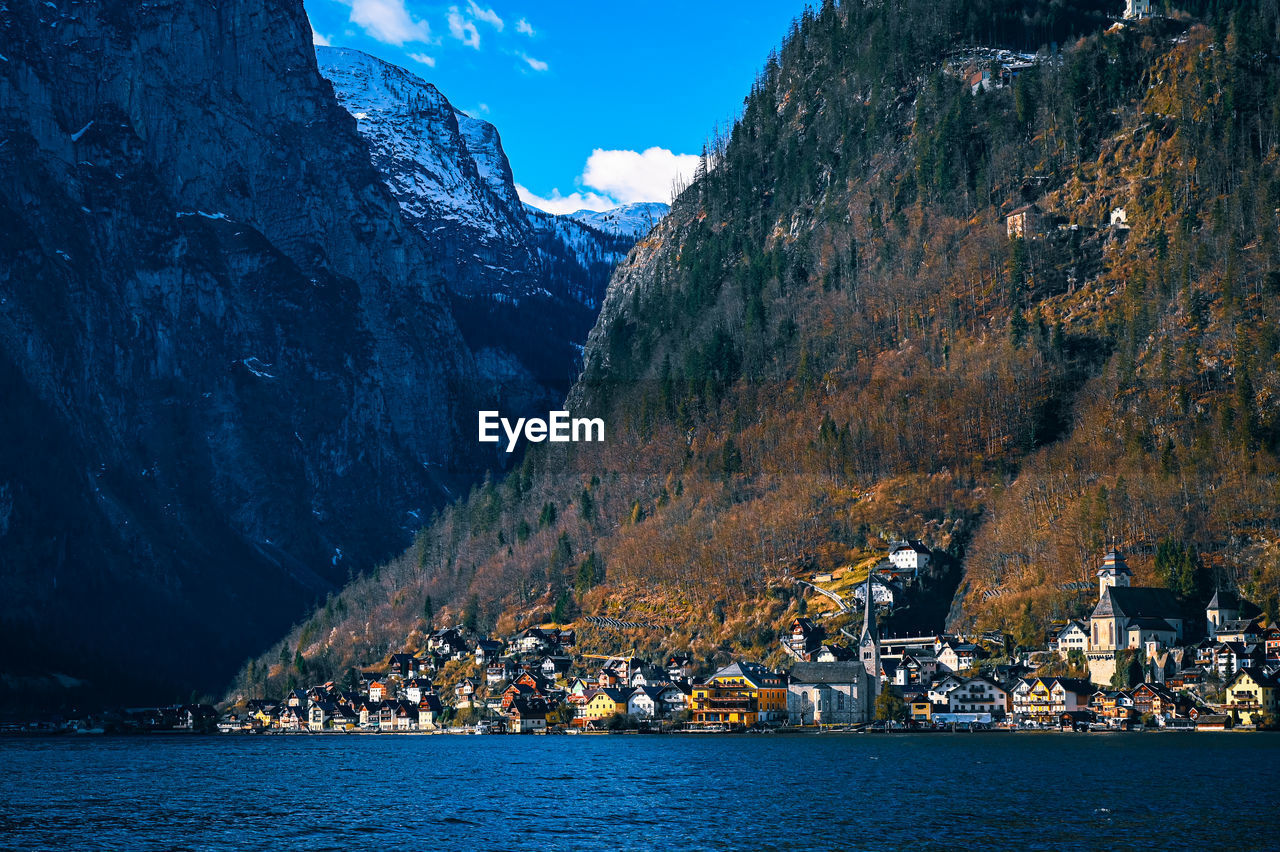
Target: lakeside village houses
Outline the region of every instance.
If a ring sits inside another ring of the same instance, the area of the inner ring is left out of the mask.
[[[736,661],[697,678],[691,655],[677,650],[661,660],[576,653],[576,630],[532,627],[504,639],[470,635],[457,626],[437,629],[418,652],[392,654],[340,688],[332,682],[293,691],[282,700],[251,700],[229,709],[216,722],[219,731],[440,731],[466,721],[474,731],[521,733],[637,727],[711,731],[793,726],[856,728],[884,722],[887,707],[897,708],[895,726],[931,729],[1049,727],[1076,730],[1144,726],[1192,730],[1273,724],[1280,715],[1280,628],[1262,623],[1255,606],[1220,588],[1205,607],[1205,636],[1192,638],[1178,601],[1168,590],[1131,586],[1132,574],[1119,550],[1106,554],[1098,571],[1098,600],[1089,617],[1056,625],[1048,647],[1007,655],[1011,640],[1002,634],[883,637],[877,627],[879,612],[891,610],[934,557],[924,544],[912,541],[896,545],[849,596],[857,606],[847,606],[838,593],[814,584],[832,581],[831,575],[817,575],[810,587],[839,602],[842,613],[862,612],[859,634],[838,631],[847,643],[830,638],[820,622],[796,616],[781,634],[782,651],[792,660],[787,671],[775,671],[755,661]],[[212,708],[174,709],[174,728],[213,722]],[[444,667],[469,665],[476,674],[446,683],[439,681]],[[1143,676],[1118,687],[1117,671],[1129,673],[1138,659]],[[1070,662],[1088,677],[1048,675],[1045,670],[1066,671]]]

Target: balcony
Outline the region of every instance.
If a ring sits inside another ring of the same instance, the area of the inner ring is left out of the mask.
[[[749,699],[732,698],[720,699],[712,698],[698,701],[694,710],[755,712],[758,704],[755,700]]]

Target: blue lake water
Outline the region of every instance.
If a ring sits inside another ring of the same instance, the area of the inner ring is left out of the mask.
[[[553,850],[745,850],[1175,848],[1280,849],[1280,734],[1015,734],[933,735],[460,737],[439,736],[96,737],[0,740],[0,847],[25,849],[356,850],[364,849]]]

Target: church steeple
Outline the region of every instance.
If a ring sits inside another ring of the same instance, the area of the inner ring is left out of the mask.
[[[1119,586],[1125,587],[1129,586],[1132,573],[1128,567],[1122,552],[1117,549],[1113,549],[1104,556],[1103,565],[1097,572],[1099,583],[1099,601],[1105,596],[1107,588]]]
[[[876,623],[876,608],[874,603],[873,580],[874,574],[869,572],[864,591],[864,620],[859,642],[859,655],[868,676],[868,709],[879,691],[880,677],[880,658],[878,633]]]

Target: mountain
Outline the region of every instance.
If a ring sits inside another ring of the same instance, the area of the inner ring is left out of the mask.
[[[410,550],[346,589],[240,674],[234,694],[278,693],[298,673],[279,661],[283,649],[330,676],[393,650],[418,647],[431,624],[460,622],[499,632],[589,614],[658,627],[612,630],[579,622],[579,649],[644,654],[688,648],[705,668],[735,657],[781,662],[778,634],[799,613],[829,613],[828,631],[857,625],[794,582],[822,571],[854,583],[896,538],[922,539],[941,557],[916,594],[887,619],[887,631],[951,627],[1006,629],[1021,646],[1041,644],[1051,620],[1087,613],[1096,559],[1114,542],[1128,550],[1136,585],[1166,585],[1192,613],[1215,585],[1238,589],[1275,619],[1280,612],[1280,271],[1280,130],[1279,17],[1269,4],[1191,3],[1180,16],[1112,26],[1110,3],[911,1],[898,4],[827,3],[803,16],[757,78],[729,137],[709,140],[707,168],[615,272],[567,407],[606,420],[606,443],[533,447],[505,478],[483,482],[423,529]]]
[[[401,550],[422,518],[474,475],[474,411],[481,402],[477,366],[451,313],[445,282],[456,272],[404,219],[355,126],[317,70],[307,17],[299,0],[231,0],[219,4],[10,0],[0,8],[0,435],[0,659],[7,699],[27,700],[47,684],[81,679],[87,699],[181,697],[222,682],[234,665],[351,576]]]
[[[588,210],[582,210],[569,215],[574,219],[599,230],[617,234],[627,234],[639,239],[646,236],[669,210],[669,205],[657,202],[641,202],[621,206],[600,212]]]
[[[338,100],[355,117],[359,131],[369,143],[373,161],[410,222],[449,271],[445,277],[454,312],[485,376],[502,386],[504,409],[527,414],[559,405],[578,371],[581,347],[601,305],[610,274],[638,237],[629,230],[608,229],[528,208],[520,201],[498,131],[489,123],[456,110],[434,86],[403,69],[362,52],[346,48],[318,47],[316,53],[322,74],[333,83]]]

